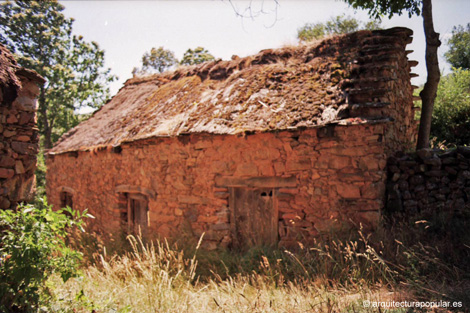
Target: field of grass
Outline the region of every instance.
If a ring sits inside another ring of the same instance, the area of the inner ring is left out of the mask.
[[[342,237],[331,234],[318,239],[309,246],[299,244],[289,249],[273,247],[256,247],[245,251],[225,250],[208,251],[200,248],[204,238],[192,242],[187,238],[172,243],[156,240],[144,240],[137,236],[103,239],[100,235],[83,232],[83,222],[88,213],[69,210],[55,211],[45,203],[21,206],[17,211],[0,211],[0,312],[18,313],[41,312],[107,313],[114,312],[364,312],[470,312],[470,245],[469,218],[442,218],[437,215],[428,221],[420,219],[397,222],[389,220],[373,234],[364,234],[360,229]],[[428,306],[421,310],[396,307],[389,309],[391,301]],[[431,301],[441,305],[445,301],[445,307],[428,307]]]
[[[99,253],[95,253],[92,261],[85,266],[80,277],[71,279],[65,284],[56,276],[51,276],[47,283],[52,293],[49,309],[54,312],[268,312],[409,312],[406,308],[384,309],[371,306],[374,301],[462,301],[462,306],[452,311],[464,312],[468,306],[467,283],[465,271],[456,267],[451,267],[440,258],[435,248],[417,243],[409,248],[397,239],[392,246],[382,241],[374,245],[360,231],[355,240],[327,240],[308,248],[301,245],[293,251],[264,248],[253,249],[244,253],[222,251],[212,252],[201,250],[196,242],[192,248],[179,249],[176,245],[165,242],[145,243],[138,237],[128,236],[130,247],[126,253],[108,255],[105,248]],[[432,312],[449,312],[445,309],[433,308]]]

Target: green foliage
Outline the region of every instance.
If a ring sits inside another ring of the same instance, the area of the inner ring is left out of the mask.
[[[83,37],[72,34],[73,19],[65,17],[62,13],[65,7],[56,1],[51,1],[6,1],[0,4],[0,42],[8,47],[15,55],[19,64],[24,67],[34,70],[47,79],[39,97],[38,123],[45,147],[50,149],[53,141],[60,137],[63,133],[79,123],[80,119],[75,113],[77,109],[85,107],[99,108],[109,99],[109,91],[107,84],[117,78],[110,74],[110,69],[104,69],[104,53],[95,42],[86,42]]]
[[[303,26],[297,30],[297,38],[301,41],[307,42],[316,39],[320,39],[324,37],[325,37],[326,31],[326,26],[322,23],[308,23]]]
[[[470,114],[470,70],[458,69],[454,69],[454,72],[442,78],[438,87],[437,95],[433,115],[431,134],[436,137],[438,142],[444,142],[448,145],[470,145]]]
[[[404,9],[407,11],[410,17],[414,14],[419,15],[421,14],[421,0],[386,0],[382,1],[370,0],[343,0],[348,3],[355,9],[363,9],[368,10],[369,16],[376,19],[380,19],[384,15],[390,18],[395,14],[401,15]]]
[[[375,29],[380,29],[380,20],[371,20],[365,23],[354,18],[350,16],[346,16],[343,14],[332,18],[325,23],[315,23],[311,24],[309,23],[298,29],[297,38],[301,41],[307,42],[316,39],[320,39],[324,37],[329,35],[344,34],[356,31],[362,29],[374,30]]]
[[[41,147],[39,152],[37,156],[37,166],[35,171],[36,181],[36,185],[35,202],[40,202],[46,195],[46,170],[47,170],[43,148]]]
[[[446,59],[452,66],[452,67],[465,69],[470,70],[470,23],[467,23],[466,29],[461,25],[454,27],[452,33],[452,37],[448,40],[449,50],[445,54]]]
[[[64,282],[77,275],[77,268],[82,254],[67,247],[64,241],[68,231],[76,227],[83,229],[83,219],[87,212],[81,213],[67,208],[63,211],[53,211],[44,200],[40,208],[29,205],[21,206],[15,211],[9,210],[0,211],[0,311],[5,312],[13,311],[24,312],[34,311],[43,302],[47,300],[49,290],[43,285],[52,273],[58,273]]]
[[[161,73],[167,70],[176,65],[178,61],[175,56],[173,51],[165,49],[162,46],[157,49],[157,48],[152,47],[150,51],[145,53],[142,58],[142,69],[134,68],[133,73],[134,75],[138,74],[138,75],[154,73]]]
[[[193,65],[202,63],[207,61],[211,61],[215,59],[213,55],[209,53],[210,52],[206,49],[202,47],[198,47],[193,50],[192,49],[188,49],[184,54],[182,59],[180,62],[181,65]]]

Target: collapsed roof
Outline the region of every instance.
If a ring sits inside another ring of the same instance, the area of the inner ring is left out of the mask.
[[[113,98],[90,118],[66,133],[49,153],[53,154],[111,146],[153,137],[174,136],[193,133],[236,134],[246,132],[259,132],[321,126],[333,123],[340,124],[369,123],[389,120],[390,116],[382,115],[387,111],[373,110],[387,105],[386,99],[380,98],[388,91],[383,89],[383,82],[394,79],[393,68],[399,71],[398,56],[406,56],[405,47],[411,40],[412,31],[405,28],[393,28],[388,30],[370,31],[361,31],[329,38],[315,43],[277,49],[262,50],[256,55],[243,58],[234,57],[228,61],[217,60],[194,66],[179,68],[175,71],[130,79]]]

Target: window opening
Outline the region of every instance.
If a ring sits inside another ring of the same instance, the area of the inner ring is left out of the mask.
[[[127,212],[121,212],[121,218],[126,219],[128,232],[145,233],[149,225],[148,212],[148,201],[147,197],[141,194],[128,193],[126,200]]]
[[[73,208],[73,195],[69,192],[64,191],[60,193],[60,198],[61,208],[70,207],[72,210]]]

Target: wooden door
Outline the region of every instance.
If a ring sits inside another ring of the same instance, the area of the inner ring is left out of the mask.
[[[276,244],[278,239],[278,222],[277,211],[275,201],[275,190],[271,188],[255,188],[231,187],[230,201],[232,222],[232,233],[235,246],[242,248],[246,248],[255,246],[270,245]]]

